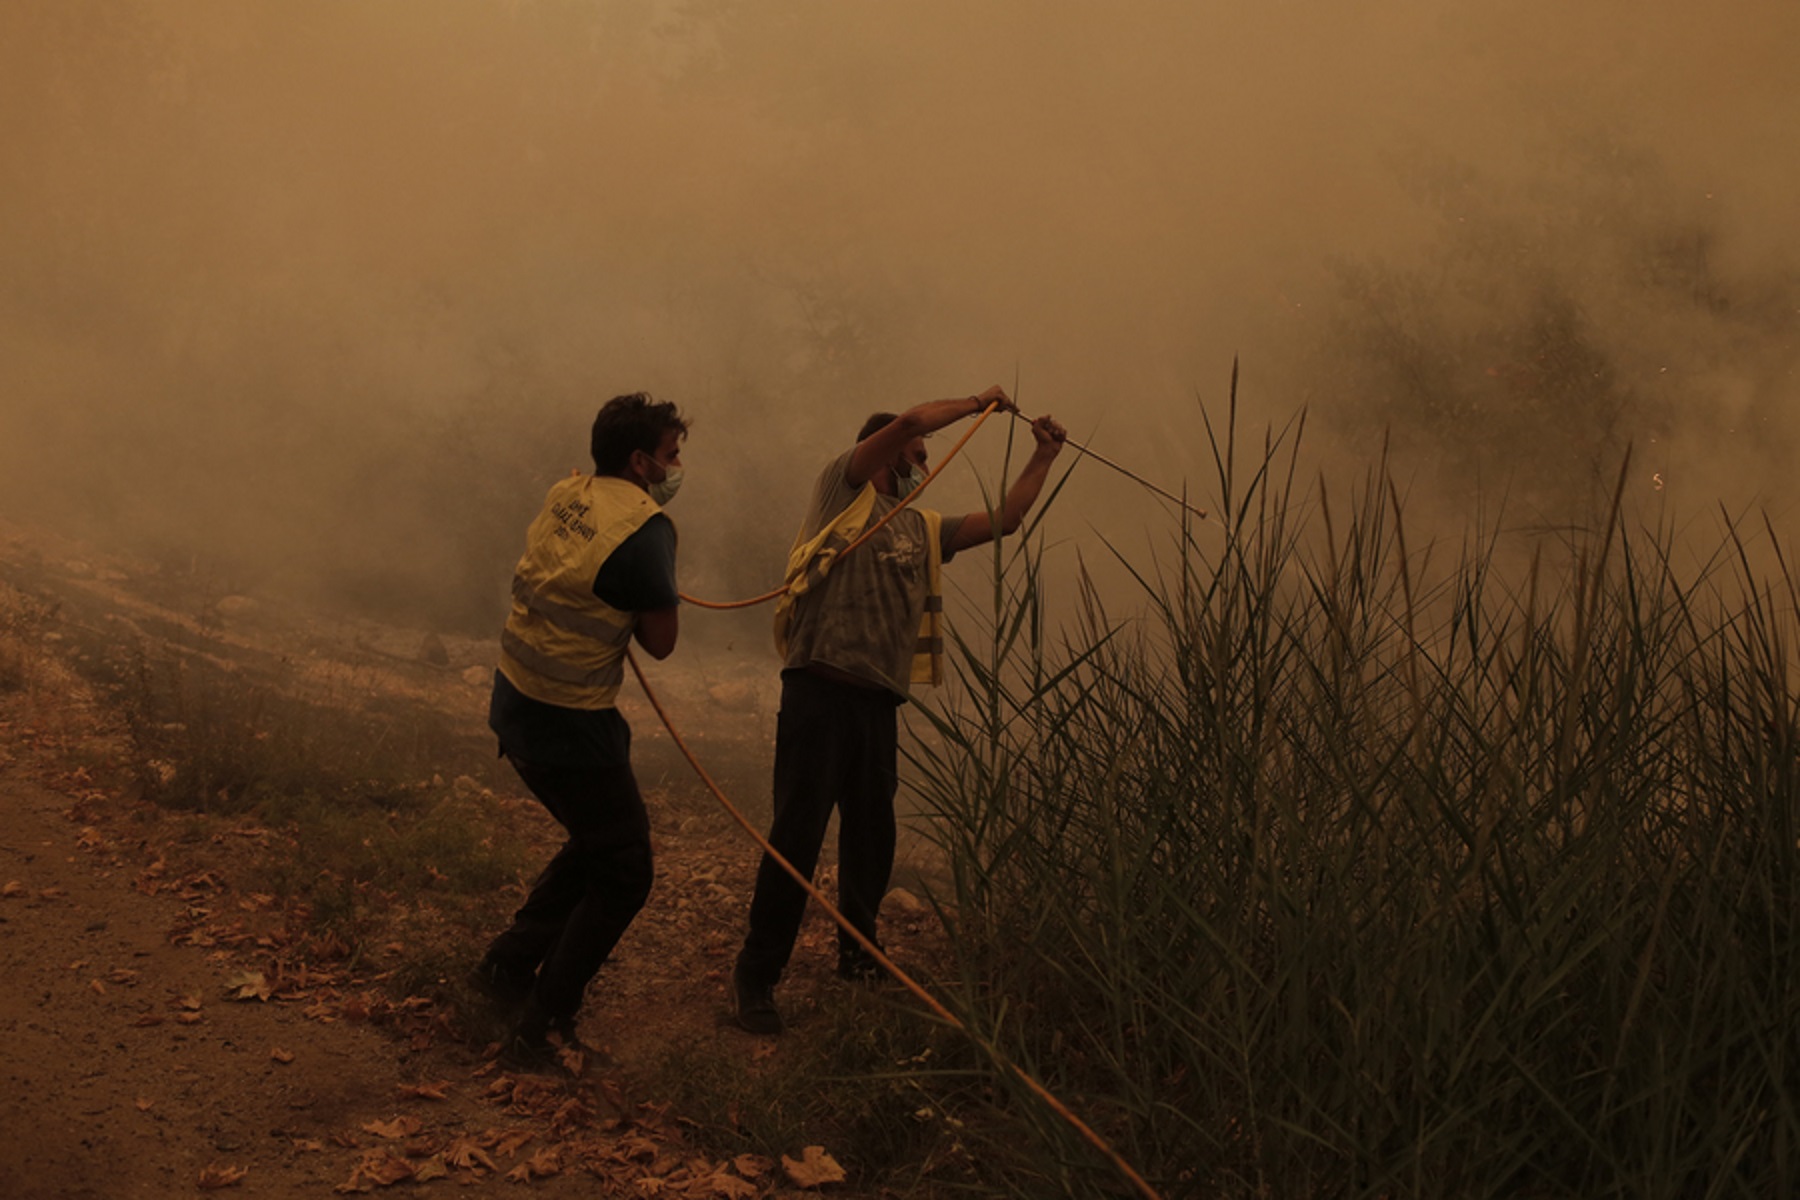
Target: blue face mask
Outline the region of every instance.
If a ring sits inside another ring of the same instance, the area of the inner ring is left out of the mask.
[[[904,499],[924,482],[925,475],[916,464],[907,464],[906,472],[902,473],[896,469],[894,478],[896,494],[898,498]]]

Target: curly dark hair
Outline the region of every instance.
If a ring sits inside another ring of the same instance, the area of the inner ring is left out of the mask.
[[[599,411],[592,426],[590,448],[597,473],[608,475],[622,473],[635,450],[654,455],[668,431],[675,430],[685,437],[689,426],[672,402],[657,402],[647,393],[640,392],[618,396],[607,402]]]

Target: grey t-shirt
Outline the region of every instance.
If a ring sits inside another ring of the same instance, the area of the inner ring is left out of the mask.
[[[785,668],[826,665],[902,696],[908,695],[912,661],[929,588],[925,518],[910,506],[866,543],[834,562],[822,584],[797,598],[789,627]],[[840,515],[862,490],[846,480],[853,447],[827,465],[816,481],[799,540],[810,540]],[[951,558],[950,544],[964,518],[943,517],[939,535],[942,560]],[[899,505],[899,499],[877,494],[870,520],[871,525]]]

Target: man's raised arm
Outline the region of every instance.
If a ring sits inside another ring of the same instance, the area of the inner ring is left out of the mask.
[[[1033,420],[1031,428],[1035,444],[1032,455],[1005,496],[1000,512],[1002,534],[1014,534],[1036,501],[1047,478],[1051,464],[1061,451],[1066,439],[1066,430],[1048,415]],[[995,537],[991,514],[985,510],[967,514],[951,540],[950,549],[958,551],[986,543]]]

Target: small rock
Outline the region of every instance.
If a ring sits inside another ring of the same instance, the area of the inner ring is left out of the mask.
[[[491,680],[493,673],[492,668],[484,666],[471,666],[462,672],[461,677],[464,682],[472,686],[480,686]]]
[[[757,696],[753,687],[747,683],[739,681],[731,681],[717,684],[708,689],[708,696],[719,706],[732,711],[751,711],[757,707]]]
[[[906,916],[918,916],[926,913],[929,909],[921,899],[904,888],[895,888],[886,895],[886,903],[891,906],[896,914]]]
[[[449,656],[447,648],[440,637],[431,631],[424,635],[417,652],[417,658],[421,661],[434,666],[445,667],[449,666]]]

